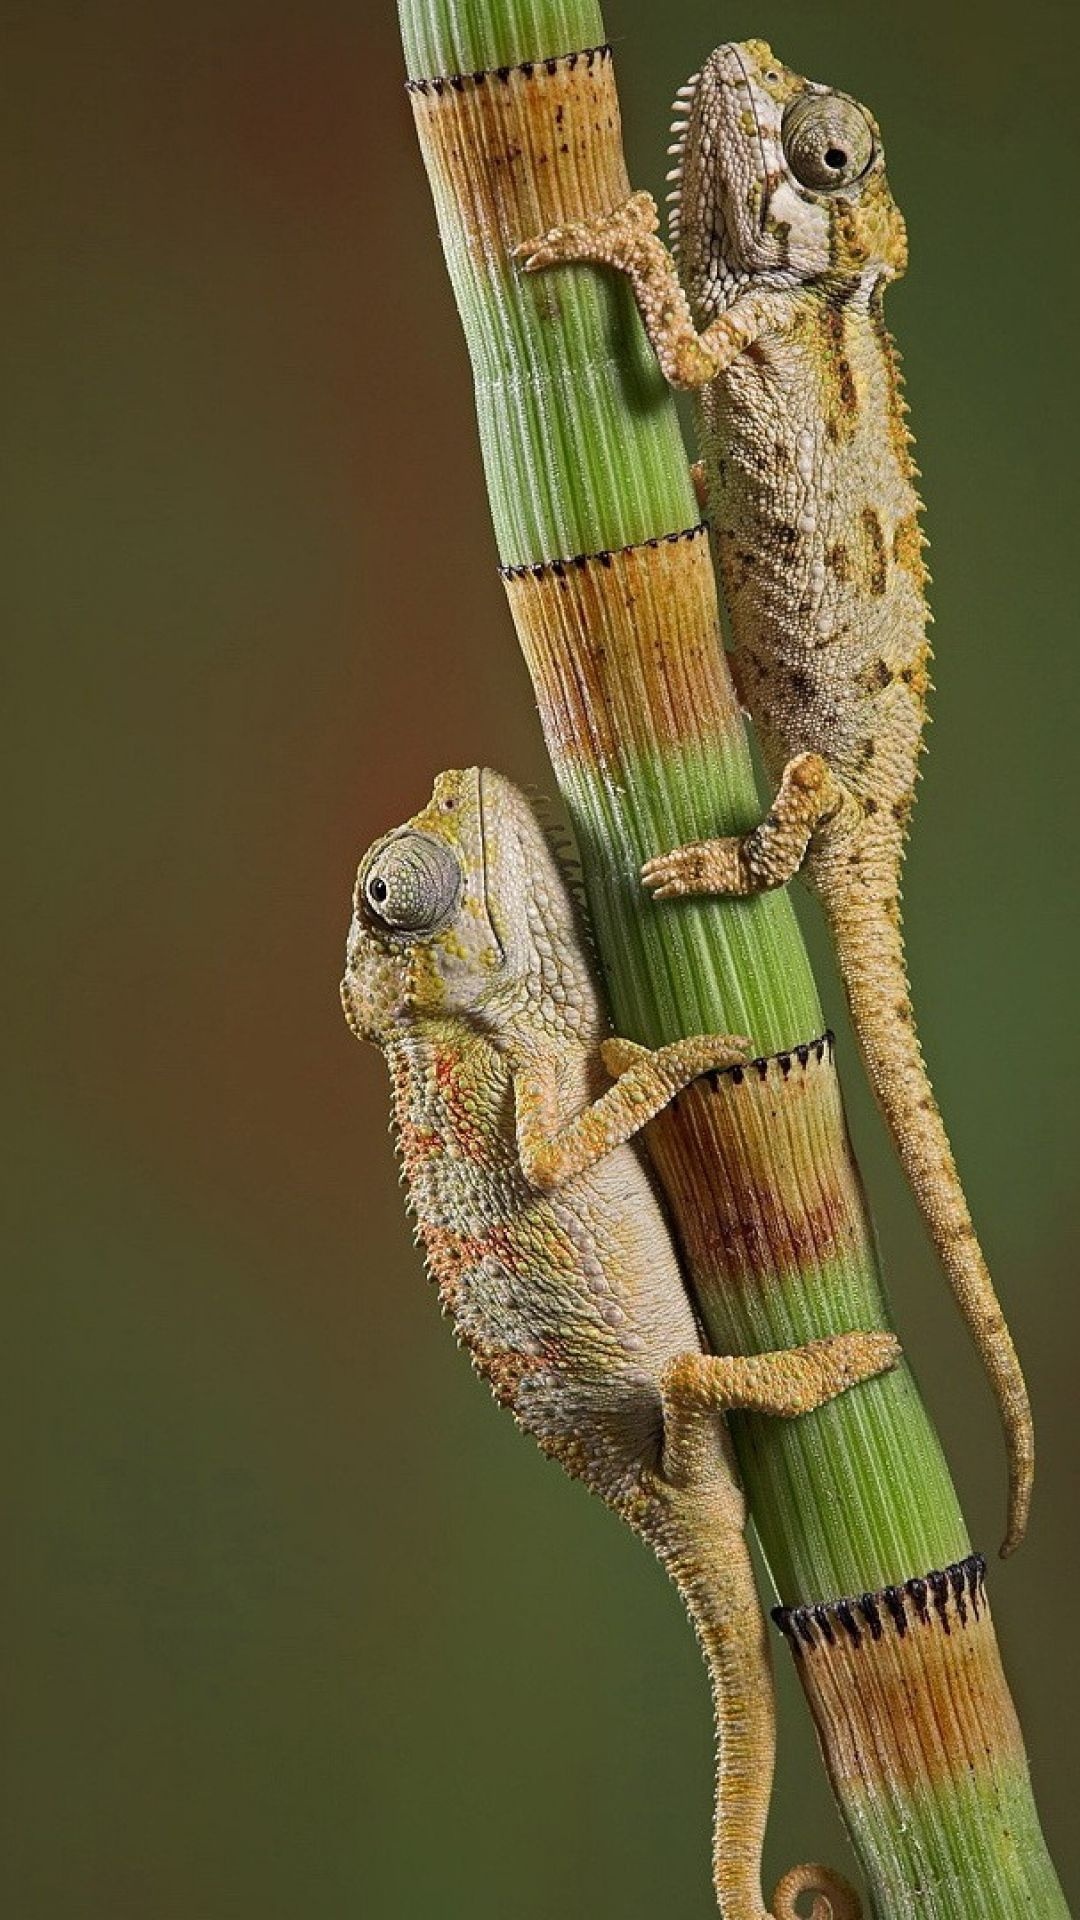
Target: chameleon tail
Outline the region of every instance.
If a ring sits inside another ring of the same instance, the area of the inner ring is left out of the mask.
[[[766,1920],[761,1893],[761,1858],[770,1799],[775,1752],[775,1711],[769,1650],[746,1540],[740,1523],[732,1530],[710,1519],[704,1530],[689,1529],[689,1552],[676,1554],[667,1564],[689,1613],[707,1664],[713,1699],[717,1749],[713,1844],[713,1882],[721,1920]]]
[[[665,1540],[652,1539],[689,1612],[709,1670],[716,1724],[717,1762],[713,1852],[713,1880],[720,1920],[797,1920],[794,1900],[810,1888],[827,1897],[815,1901],[810,1920],[862,1920],[859,1900],[847,1883],[824,1867],[796,1867],[781,1880],[771,1909],[764,1908],[761,1891],[761,1857],[770,1798],[775,1748],[775,1711],[769,1650],[743,1526],[742,1502],[733,1515],[729,1490],[717,1502],[702,1497],[691,1514],[676,1500]]]
[[[899,918],[870,909],[866,891],[855,892],[822,876],[817,885],[833,932],[838,960],[863,1058],[904,1169],[997,1398],[1007,1440],[1010,1480],[1007,1529],[1001,1555],[1010,1554],[1023,1540],[1029,1515],[1034,1467],[1034,1435],[1029,1400],[1019,1361],[975,1232],[946,1131],[931,1088],[915,1027]]]

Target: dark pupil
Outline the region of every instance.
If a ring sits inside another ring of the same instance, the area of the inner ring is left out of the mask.
[[[383,903],[387,897],[388,888],[384,879],[376,878],[371,881],[370,892],[371,896],[376,902]]]
[[[839,170],[847,164],[847,156],[844,151],[836,147],[830,147],[825,154],[826,165],[835,170]]]

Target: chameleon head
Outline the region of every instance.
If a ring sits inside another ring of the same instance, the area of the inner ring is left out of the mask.
[[[472,768],[438,775],[429,804],[408,822],[379,839],[360,862],[341,993],[346,1020],[356,1036],[382,1044],[397,1031],[426,1018],[478,1015],[498,1005],[502,1024],[511,1024],[515,1005],[557,1003],[561,1017],[593,1013],[592,989],[571,937],[572,910],[564,882],[531,807],[517,788],[490,769]]]
[[[868,291],[903,272],[907,256],[905,226],[887,185],[880,131],[868,111],[849,96],[807,80],[785,68],[762,40],[721,45],[676,98],[671,234],[687,289],[696,308],[715,314],[750,286],[795,287],[810,280],[863,285]]]

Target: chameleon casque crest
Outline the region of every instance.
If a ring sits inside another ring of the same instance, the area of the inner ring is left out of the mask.
[[[677,96],[673,137],[671,255],[658,240],[655,203],[640,192],[615,210],[523,242],[516,251],[530,270],[586,261],[627,275],[664,374],[673,385],[695,389],[704,489],[729,621],[732,672],[778,790],[765,820],[749,835],[684,846],[647,862],[643,880],[659,899],[712,892],[743,894],[783,884],[801,870],[825,909],[863,1058],[903,1166],[998,1399],[1009,1449],[1010,1495],[1004,1554],[1023,1539],[1030,1502],[1035,1450],[1027,1390],[973,1225],[916,1034],[901,931],[900,873],[924,730],[930,651],[918,498],[895,348],[883,322],[883,290],[907,265],[906,227],[888,188],[877,122],[856,100],[791,73],[760,40],[721,46]]]
[[[824,1866],[800,1866],[784,1876],[767,1911],[760,1893],[761,1851],[772,1777],[775,1731],[768,1648],[744,1532],[746,1509],[721,1415],[729,1407],[794,1417],[896,1364],[900,1350],[893,1334],[851,1331],[786,1352],[740,1357],[706,1355],[670,1235],[650,1180],[629,1138],[696,1076],[746,1059],[745,1041],[702,1035],[652,1051],[608,1038],[565,881],[524,796],[499,775],[476,768],[439,776],[429,806],[369,850],[358,873],[341,996],[349,1026],[385,1052],[411,1210],[441,1301],[477,1370],[541,1448],[603,1498],[652,1546],[682,1595],[708,1662],[718,1728],[714,1880],[722,1920],[795,1920],[797,1895],[820,1888],[814,1915],[856,1920],[860,1905],[848,1884]]]

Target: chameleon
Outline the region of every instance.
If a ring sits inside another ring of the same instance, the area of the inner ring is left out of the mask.
[[[686,845],[646,862],[642,880],[658,900],[705,893],[744,895],[784,885],[799,871],[819,898],[831,933],[859,1047],[898,1155],[996,1395],[1008,1445],[1009,1495],[1003,1557],[1021,1543],[1027,1526],[1035,1461],[1027,1386],[975,1230],[917,1035],[901,927],[900,878],[930,689],[924,536],[897,352],[883,317],[883,290],[907,267],[906,225],[887,184],[880,128],[854,98],[796,75],[760,39],[720,46],[677,94],[670,155],[672,256],[659,239],[655,201],[638,192],[616,209],[524,241],[514,250],[529,271],[580,261],[617,270],[628,278],[663,374],[674,387],[693,389],[701,459],[694,475],[709,516],[726,605],[735,689],[754,723],[776,798],[752,832]]]
[[[709,1668],[719,1737],[712,1871],[721,1920],[795,1920],[797,1896],[815,1889],[814,1920],[858,1920],[859,1900],[845,1880],[824,1866],[797,1866],[783,1877],[767,1910],[760,1895],[761,1854],[776,1743],[769,1654],[745,1534],[746,1508],[722,1414],[735,1406],[792,1418],[898,1363],[900,1348],[893,1333],[849,1331],[785,1352],[733,1357],[706,1353],[673,1243],[649,1175],[629,1139],[695,1077],[746,1059],[747,1041],[700,1034],[651,1051],[606,1032],[574,899],[537,818],[521,792],[496,772],[474,768],[440,774],[427,807],[372,846],[358,868],[341,995],[349,1028],[385,1052],[404,1178],[420,1241],[445,1310],[480,1375],[541,1449],[596,1493],[650,1544],[676,1585],[697,1632]]]

